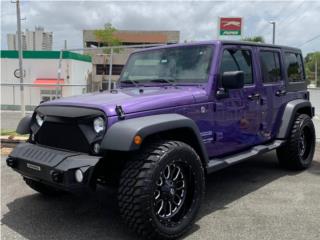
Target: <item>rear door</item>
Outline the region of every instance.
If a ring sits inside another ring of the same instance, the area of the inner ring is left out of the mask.
[[[285,76],[284,71],[283,62],[281,56],[281,49],[271,48],[264,48],[260,47],[262,48],[258,48],[257,57],[259,60],[259,78],[261,86],[261,109],[262,113],[261,132],[261,136],[265,142],[266,141],[269,140],[275,136],[276,132],[276,123],[281,119],[277,119],[280,115],[278,114],[283,104],[286,100]]]

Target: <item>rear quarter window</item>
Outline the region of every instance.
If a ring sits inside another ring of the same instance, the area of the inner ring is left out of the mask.
[[[302,56],[300,53],[288,52],[285,53],[286,70],[288,78],[288,82],[301,82],[305,80],[305,76],[304,73]]]
[[[280,53],[275,51],[267,50],[263,50],[261,51],[260,52],[260,63],[261,67],[262,79],[263,83],[271,83],[280,81],[282,78],[280,60]]]

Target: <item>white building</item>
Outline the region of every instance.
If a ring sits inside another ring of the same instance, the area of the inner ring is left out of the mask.
[[[57,79],[60,51],[23,51],[24,83],[33,84],[32,86],[26,86],[24,92],[26,110],[33,110],[42,100],[51,100],[55,98],[57,89],[58,89],[58,93],[64,97],[82,94],[87,91],[87,85],[88,77],[91,75],[92,69],[91,57],[84,55],[66,51],[63,54],[61,69],[61,78],[59,83]],[[16,51],[2,50],[1,55],[1,110],[16,110],[20,109],[20,86],[7,86],[6,83],[19,83],[19,79],[14,76],[15,71],[18,69],[18,52]],[[47,86],[44,84],[58,84],[63,84],[62,93],[61,92],[61,87],[57,88],[56,86]],[[69,86],[71,85],[79,85],[77,86]]]
[[[7,35],[7,41],[8,49],[10,50],[14,50],[18,49],[18,46],[16,46],[16,34],[10,34],[12,33],[8,34]]]
[[[25,50],[32,50],[36,51],[45,50],[52,50],[53,33],[51,32],[45,32],[43,27],[37,27],[36,26],[35,31],[28,31],[30,30],[26,29],[25,33],[22,33],[22,49]],[[9,33],[11,34],[7,34],[7,40],[8,50],[18,50],[18,41],[17,34],[15,34]]]

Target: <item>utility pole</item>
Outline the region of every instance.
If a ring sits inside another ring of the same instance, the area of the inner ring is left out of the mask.
[[[16,0],[16,6],[17,24],[17,30],[18,46],[19,64],[19,69],[20,87],[21,108],[21,113],[23,118],[25,115],[25,101],[24,97],[23,74],[24,76],[23,69],[23,64],[22,60],[23,56],[22,45],[21,24],[20,7],[20,1],[18,0]]]
[[[317,76],[318,78],[318,68],[316,53],[315,54],[315,85],[317,86],[318,81]]]
[[[275,42],[275,38],[276,28],[276,23],[277,22],[273,21],[268,22],[273,25],[273,32],[272,43],[274,46]]]

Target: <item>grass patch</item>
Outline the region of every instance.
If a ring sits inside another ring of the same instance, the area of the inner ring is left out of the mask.
[[[3,136],[13,136],[11,137],[18,136],[26,136],[27,138],[28,134],[24,135],[19,135],[21,134],[16,133],[16,131],[12,130],[7,130],[1,129],[0,135]]]

